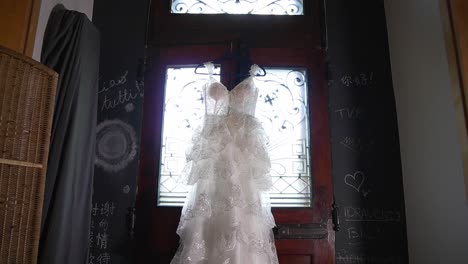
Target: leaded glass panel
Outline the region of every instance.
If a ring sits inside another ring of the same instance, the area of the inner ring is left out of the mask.
[[[257,77],[255,81],[259,91],[257,106],[255,115],[262,123],[269,137],[268,149],[272,164],[271,174],[274,186],[270,193],[272,206],[279,207],[309,207],[311,203],[311,184],[309,147],[309,134],[306,73],[304,69],[274,68],[266,68],[267,75],[263,77]],[[167,71],[165,94],[165,103],[162,135],[163,139],[161,154],[160,175],[158,201],[158,205],[171,206],[182,206],[189,189],[185,186],[177,184],[177,180],[184,166],[186,147],[190,141],[193,130],[201,123],[204,112],[204,102],[202,94],[202,88],[207,79],[207,75],[199,75],[194,73],[194,67],[169,67]]]
[[[164,111],[162,131],[162,141],[159,184],[158,205],[173,206],[182,206],[190,187],[176,183],[179,177],[185,164],[185,151],[191,140],[193,131],[200,125],[205,111],[204,107],[203,90],[203,86],[208,80],[208,75],[195,74],[195,67],[188,66],[184,67],[168,67],[166,77]],[[215,73],[219,73],[219,67],[217,67]],[[219,76],[213,76],[219,81]],[[204,69],[199,70],[201,73]]]
[[[271,174],[273,179],[273,188],[270,193],[271,206],[282,207],[309,207],[311,203],[311,179],[309,141],[309,124],[307,114],[308,113],[306,71],[302,69],[266,68],[266,77],[256,77],[256,84],[259,89],[259,95],[255,116],[259,118],[270,139],[268,150],[272,164]]]
[[[266,15],[303,15],[303,0],[172,0],[171,13],[206,14],[243,14]]]

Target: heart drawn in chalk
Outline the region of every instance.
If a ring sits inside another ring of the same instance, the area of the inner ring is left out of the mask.
[[[345,180],[344,178],[345,184],[346,184],[354,189],[359,193],[362,186],[365,181],[366,177],[364,173],[360,171],[357,171],[353,174],[349,174],[345,175]]]

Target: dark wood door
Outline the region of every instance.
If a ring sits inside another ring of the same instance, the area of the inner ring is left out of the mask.
[[[331,163],[329,145],[328,106],[326,75],[325,50],[321,48],[319,5],[309,5],[310,17],[291,18],[265,17],[258,18],[248,17],[205,17],[201,16],[175,17],[165,13],[167,6],[160,2],[153,5],[152,29],[149,44],[149,62],[145,87],[145,99],[141,156],[141,169],[138,186],[137,217],[136,233],[138,248],[139,263],[169,263],[178,246],[176,231],[182,207],[160,203],[162,166],[165,159],[161,149],[165,147],[162,139],[165,90],[169,67],[194,65],[221,57],[228,52],[242,54],[253,62],[272,72],[276,69],[300,69],[306,79],[307,87],[304,99],[307,104],[304,115],[308,122],[308,144],[306,148],[308,173],[310,188],[309,204],[278,207],[273,204],[273,213],[277,226],[275,230],[276,245],[281,264],[322,263],[334,263],[334,234],[331,221],[332,203]],[[238,60],[222,60],[221,65],[221,81],[228,87],[234,87],[237,83],[239,74],[246,71]],[[266,104],[275,98],[270,94],[264,94]],[[288,202],[288,193],[276,200]],[[218,23],[213,23],[214,19],[219,19]],[[278,29],[273,32],[270,27]],[[171,25],[170,29],[163,25]],[[258,26],[252,27],[252,22]]]

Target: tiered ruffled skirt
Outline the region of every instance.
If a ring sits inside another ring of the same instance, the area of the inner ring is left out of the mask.
[[[195,133],[192,142],[192,146],[187,154],[187,164],[183,176],[183,181],[193,187],[183,208],[182,214],[177,232],[181,239],[179,248],[171,264],[278,264],[272,229],[275,225],[268,199],[267,192],[271,187],[270,162],[266,148],[266,138],[264,130],[259,122],[255,117],[240,113],[232,113],[227,116],[219,116],[209,115],[205,116],[204,124],[200,130]]]

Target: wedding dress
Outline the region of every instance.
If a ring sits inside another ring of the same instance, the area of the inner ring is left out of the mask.
[[[277,264],[278,262],[272,229],[275,225],[268,199],[267,192],[272,186],[269,157],[265,146],[267,138],[261,124],[254,116],[258,93],[253,78],[259,68],[255,64],[251,67],[250,76],[239,84],[229,93],[228,89],[212,77],[214,65],[208,62],[206,66],[210,74],[210,79],[204,88],[205,112],[203,124],[193,137],[182,179],[184,183],[193,186],[184,205],[177,232],[180,237],[180,245],[171,264]]]

